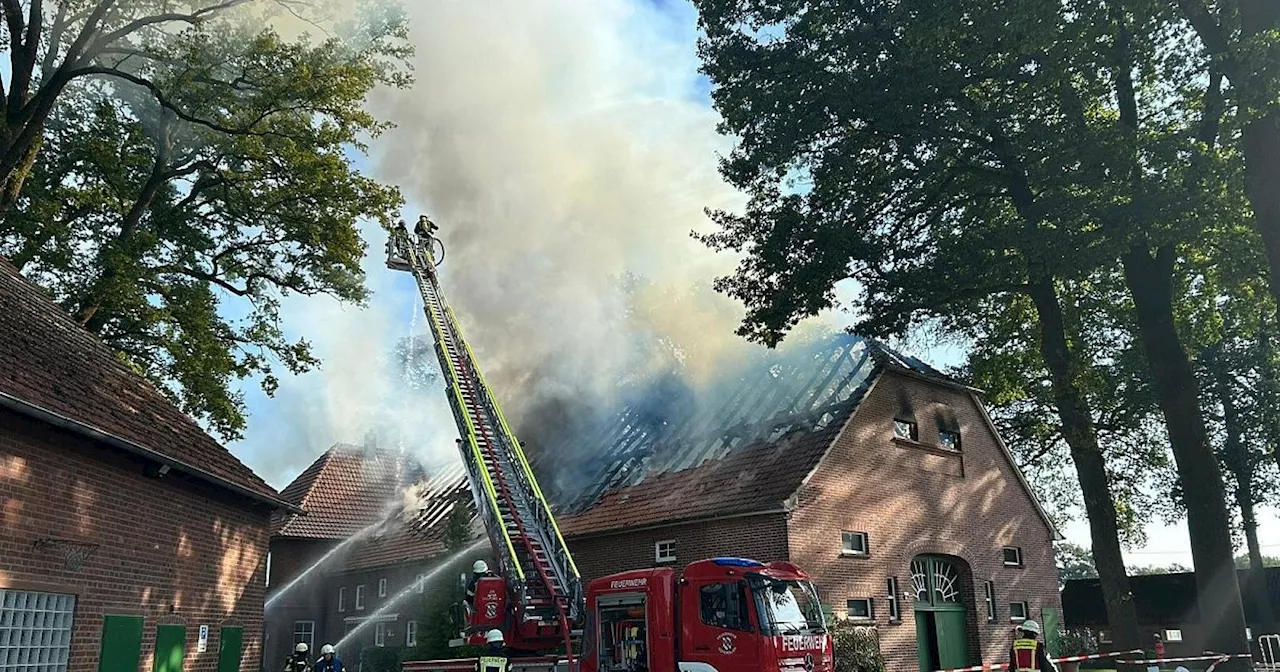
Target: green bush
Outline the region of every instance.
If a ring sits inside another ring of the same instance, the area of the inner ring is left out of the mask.
[[[361,669],[365,672],[401,672],[401,647],[375,647],[366,647],[361,654]]]
[[[835,621],[831,626],[830,634],[833,640],[835,659],[835,672],[885,672],[885,663],[880,650],[878,629],[873,626],[858,626],[846,621]]]

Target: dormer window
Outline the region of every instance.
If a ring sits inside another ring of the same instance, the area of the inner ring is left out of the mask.
[[[894,419],[894,437],[898,439],[913,441],[918,441],[918,429],[916,423],[910,420]]]

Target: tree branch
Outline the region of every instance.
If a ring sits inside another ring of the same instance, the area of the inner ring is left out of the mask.
[[[203,8],[189,14],[171,13],[166,13],[140,18],[115,31],[105,34],[96,42],[94,46],[103,47],[144,28],[151,25],[170,22],[177,22],[191,24],[196,24],[208,16],[246,3],[251,0],[226,0],[228,1],[209,7]]]

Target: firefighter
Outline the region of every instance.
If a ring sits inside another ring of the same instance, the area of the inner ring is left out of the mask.
[[[295,645],[294,653],[286,660],[285,668],[285,672],[310,672],[312,668],[307,655],[309,648],[307,644],[300,642]]]
[[[479,579],[490,576],[487,564],[484,560],[477,560],[473,565],[473,574],[467,583],[466,592],[467,600],[469,604],[473,604],[477,586]]]
[[[497,629],[491,629],[486,635],[486,649],[484,654],[480,659],[479,672],[509,672],[510,666],[506,653],[503,633]]]
[[[1011,648],[1009,672],[1058,672],[1048,658],[1042,644],[1038,639],[1041,632],[1039,624],[1032,620],[1026,620],[1017,629],[1016,637]]]
[[[321,650],[321,657],[314,666],[314,672],[344,672],[344,666],[340,659],[336,655],[335,647],[331,644],[325,644]]]
[[[428,219],[426,215],[421,214],[415,227],[415,235],[422,241],[433,235],[439,227]]]

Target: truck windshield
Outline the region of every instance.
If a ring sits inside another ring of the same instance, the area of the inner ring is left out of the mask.
[[[761,575],[753,575],[751,582],[761,622],[775,635],[802,634],[820,634],[825,632],[825,623],[820,602],[813,586],[806,581],[772,579]]]

